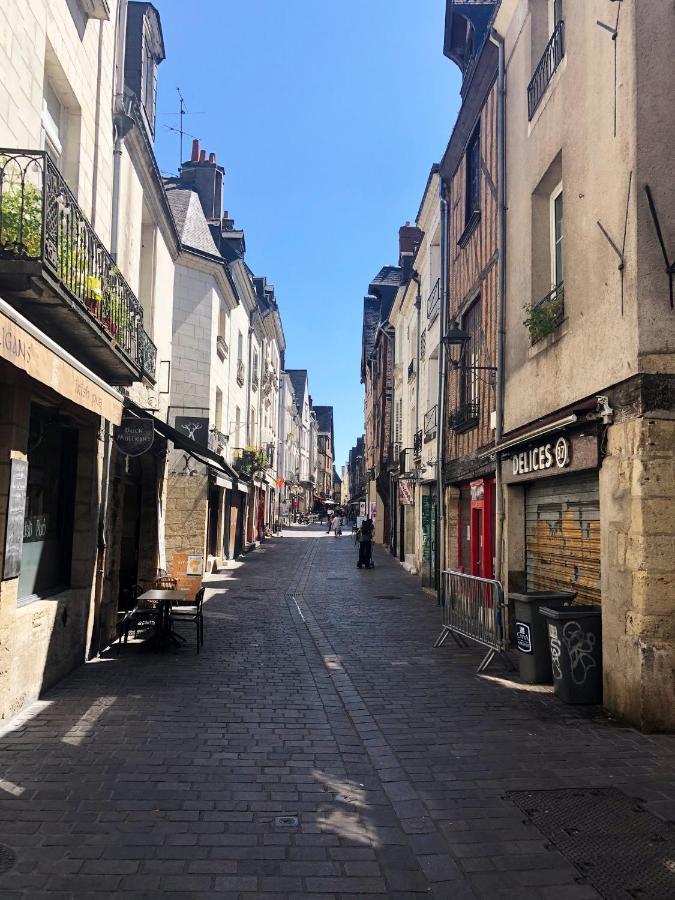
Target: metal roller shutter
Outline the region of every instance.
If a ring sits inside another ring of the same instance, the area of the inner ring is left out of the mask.
[[[556,478],[547,478],[529,485],[526,492],[526,532],[527,590],[561,589],[577,591],[577,602],[600,604],[600,522],[598,472],[594,471]]]

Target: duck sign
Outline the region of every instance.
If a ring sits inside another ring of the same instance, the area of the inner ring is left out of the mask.
[[[119,450],[128,456],[138,456],[144,454],[152,447],[154,438],[154,427],[152,418],[140,418],[132,416],[126,416],[115,430],[115,443]]]

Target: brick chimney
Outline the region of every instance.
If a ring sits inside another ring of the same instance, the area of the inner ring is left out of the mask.
[[[406,221],[404,225],[399,228],[399,265],[403,270],[403,279],[406,283],[410,278],[412,271],[412,264],[415,252],[423,236],[422,230]]]
[[[224,168],[216,164],[216,153],[210,153],[207,160],[206,150],[200,148],[199,138],[193,140],[190,160],[181,164],[180,179],[182,187],[191,188],[198,194],[206,219],[211,223],[220,223],[222,213]]]

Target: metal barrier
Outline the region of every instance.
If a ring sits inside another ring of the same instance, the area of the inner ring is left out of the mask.
[[[450,634],[460,647],[467,647],[467,639],[487,647],[488,651],[478,667],[477,674],[484,671],[498,654],[507,668],[512,670],[516,668],[507,653],[508,641],[506,627],[503,589],[499,581],[477,577],[446,569],[443,573],[444,585],[444,604],[442,608],[442,630],[434,646],[439,648]]]

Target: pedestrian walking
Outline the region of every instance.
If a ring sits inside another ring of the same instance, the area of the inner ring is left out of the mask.
[[[342,518],[338,511],[333,518],[333,528],[335,536],[340,536],[342,533]]]
[[[332,527],[334,515],[333,511],[329,509],[327,513],[328,527],[327,533],[330,534]]]
[[[367,518],[362,523],[361,527],[358,532],[359,548],[359,556],[357,566],[359,568],[365,567],[370,569],[373,565],[372,558],[372,539],[374,530],[374,526],[371,519]]]

